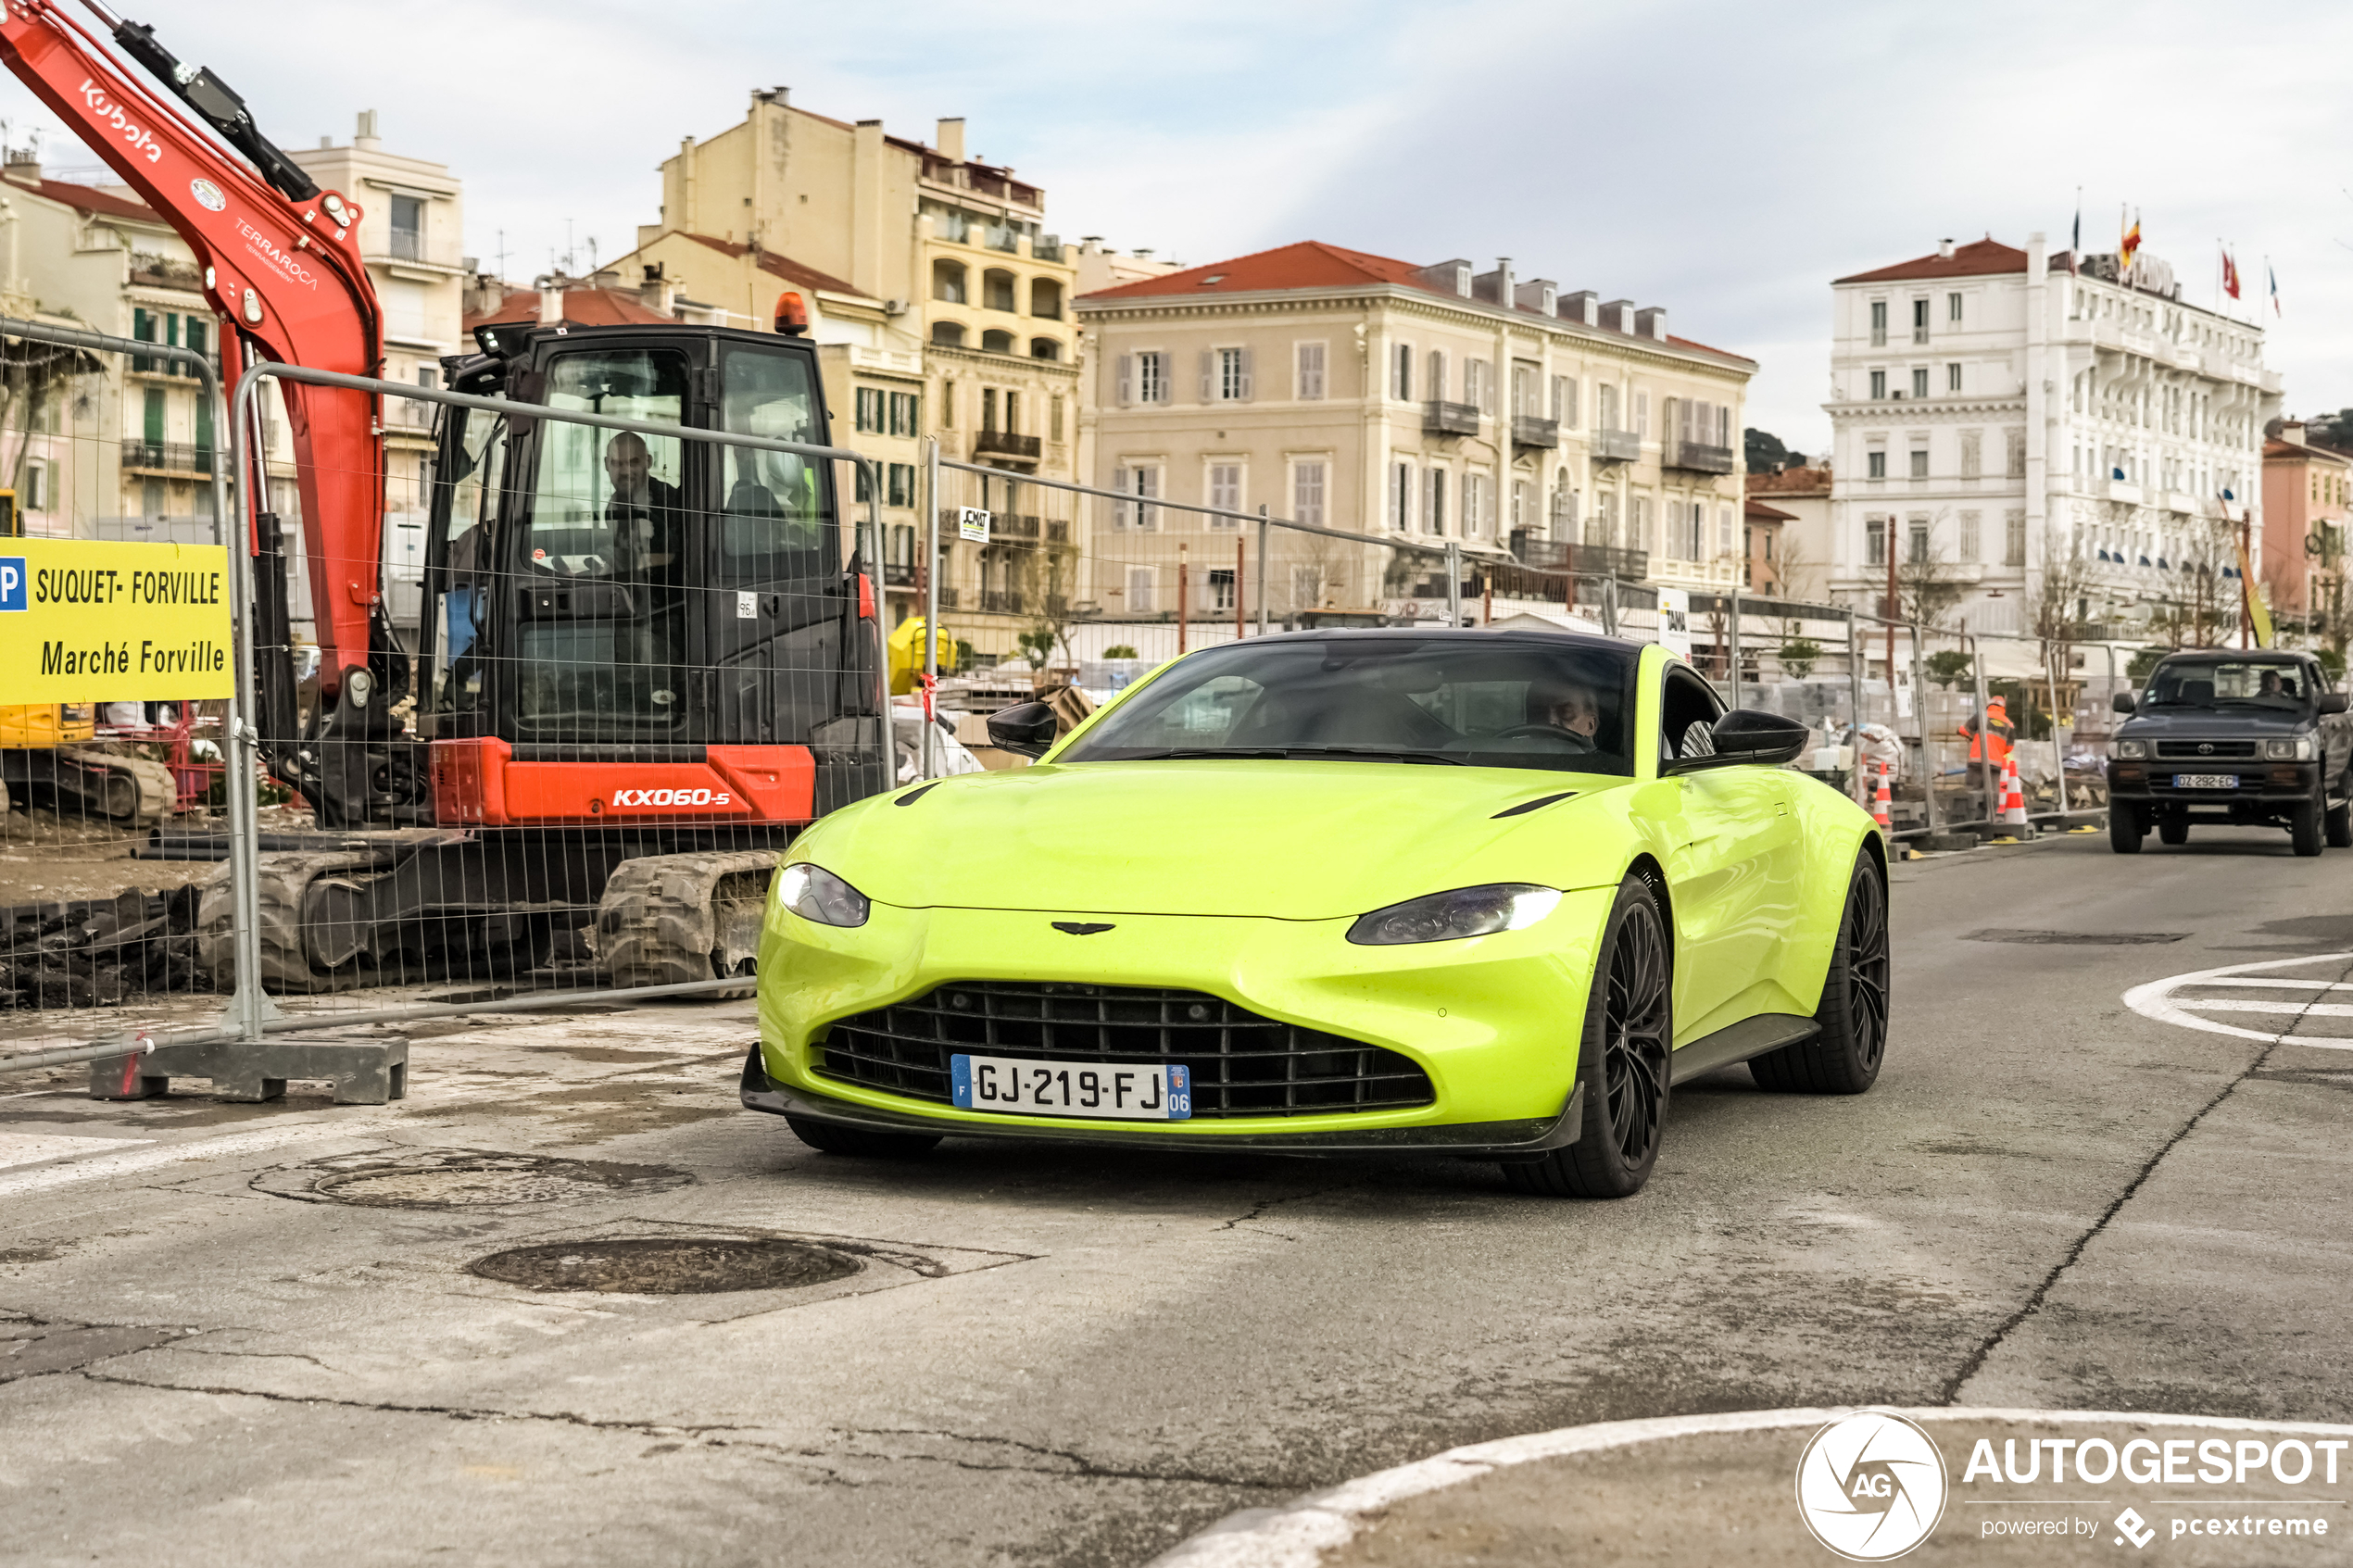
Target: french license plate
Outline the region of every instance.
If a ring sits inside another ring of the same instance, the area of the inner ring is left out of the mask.
[[[1152,1065],[1007,1059],[958,1053],[951,1057],[952,1101],[957,1108],[1039,1115],[1126,1120],[1187,1120],[1190,1117],[1189,1070],[1181,1064]]]
[[[2207,774],[2176,774],[2173,786],[2179,789],[2235,789],[2239,781],[2235,774],[2218,775]]]

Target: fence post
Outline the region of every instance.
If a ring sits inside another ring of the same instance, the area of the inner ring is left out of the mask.
[[[1931,736],[1923,627],[1916,621],[1911,626],[1914,659],[1914,688],[1920,762],[1919,775],[1923,782],[1926,831],[1931,834],[1941,834],[1935,793],[1936,779]]]
[[[1449,540],[1445,547],[1445,565],[1447,572],[1447,596],[1450,628],[1459,628],[1462,621],[1461,605],[1460,550],[1459,542]]]
[[[1605,577],[1602,610],[1604,633],[1611,636],[1618,635],[1617,590],[1617,580],[1613,569]]]
[[[939,445],[937,435],[925,437],[927,517],[924,533],[924,617],[923,703],[925,721],[923,729],[922,771],[926,779],[938,776],[935,706],[938,668],[937,582],[940,567],[938,533],[940,510],[939,482]]]
[[[1177,546],[1177,608],[1176,612],[1177,653],[1180,658],[1188,651],[1188,637],[1189,611],[1189,577],[1187,543],[1180,541]]]
[[[1865,799],[1860,751],[1861,731],[1864,721],[1863,708],[1864,680],[1857,615],[1851,608],[1846,613],[1850,671],[1850,749],[1852,759],[1850,770],[1850,793],[1860,802]]]
[[[1982,764],[1981,770],[1983,819],[1989,825],[1999,820],[2001,812],[1999,797],[2000,782],[1992,763],[1992,746],[1987,714],[1988,694],[1982,665],[1982,640],[1971,645],[1971,667],[1974,679],[1978,729],[1977,744],[1973,747]]]
[[[1265,502],[1259,506],[1259,519],[1257,532],[1259,571],[1257,589],[1257,633],[1263,637],[1267,632],[1267,604],[1269,570],[1267,560],[1267,549],[1269,538],[1269,510]]]
[[[1729,680],[1731,708],[1741,708],[1740,695],[1742,655],[1741,633],[1741,596],[1736,585],[1730,593],[1729,633]]]
[[[2051,645],[2047,640],[2043,644],[2043,659],[2052,710],[2052,738],[2057,767],[2055,786],[2061,828],[2065,828],[2069,807],[2065,772],[2066,746],[2061,734],[2061,719]]]

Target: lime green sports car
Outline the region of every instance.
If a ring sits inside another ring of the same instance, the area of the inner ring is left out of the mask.
[[[1521,1191],[1607,1198],[1634,1193],[1654,1167],[1673,1084],[1740,1061],[1766,1089],[1859,1094],[1877,1077],[1888,1028],[1889,952],[1884,847],[1868,814],[1831,788],[1784,767],[1805,744],[1804,725],[1724,706],[1691,665],[1659,648],[1562,633],[1380,630],[1277,634],[1205,648],[1161,668],[1056,742],[1052,713],[1032,703],[992,719],[992,738],[1037,764],[913,784],[829,814],[794,843],[774,882],[758,957],[761,1040],[746,1063],[741,1098],[822,1151],[874,1155],[919,1154],[948,1135],[1333,1156],[1431,1151],[1496,1162]]]

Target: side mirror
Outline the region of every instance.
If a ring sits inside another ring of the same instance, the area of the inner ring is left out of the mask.
[[[1030,702],[1004,709],[988,719],[987,727],[991,744],[1004,750],[1033,759],[1042,756],[1058,739],[1059,719],[1053,709],[1044,702]]]
[[[2136,710],[2136,698],[2132,691],[2120,691],[2112,695],[2111,703],[2113,709],[2117,713],[2131,714]]]
[[[1806,724],[1780,715],[1755,710],[1735,709],[1723,715],[1711,729],[1714,754],[1671,759],[1661,764],[1662,776],[1733,765],[1780,766],[1795,759],[1804,751],[1811,732]]]
[[[2323,715],[2344,713],[2348,709],[2348,695],[2341,692],[2327,692],[2320,695],[2317,703],[2317,711]]]

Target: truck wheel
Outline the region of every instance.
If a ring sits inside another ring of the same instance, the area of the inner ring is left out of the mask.
[[[2353,799],[2327,809],[2324,819],[2324,834],[2327,846],[2332,848],[2343,848],[2353,847]]]
[[[2167,846],[2177,847],[2185,844],[2189,838],[2190,823],[2185,818],[2168,818],[2158,823],[2158,831],[2161,843]]]
[[[2132,805],[2111,801],[2108,812],[2111,848],[2117,854],[2135,854],[2141,850],[2145,831]]]
[[[2325,803],[2322,795],[2316,789],[2314,797],[2294,808],[2290,821],[2290,832],[2294,853],[2299,857],[2316,857],[2322,854],[2324,847],[2323,821]]]

